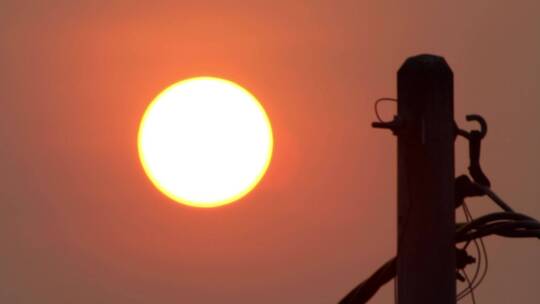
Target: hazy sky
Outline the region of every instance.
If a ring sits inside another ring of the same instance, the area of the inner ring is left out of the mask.
[[[540,219],[540,159],[540,1],[290,1],[5,1],[0,1],[0,171],[0,303],[254,303],[334,303],[383,262],[396,254],[396,142],[391,133],[372,129],[374,98],[396,95],[395,72],[408,56],[428,52],[444,56],[454,70],[456,121],[464,128],[472,127],[462,119],[468,113],[483,114],[490,126],[481,159],[496,191],[517,209]],[[227,207],[209,210],[190,208],[173,203],[152,186],[139,165],[136,147],[137,126],[145,107],[160,90],[177,80],[200,75],[220,76],[240,83],[258,97],[272,121],[276,139],[273,162],[261,184],[243,200]],[[540,248],[538,241],[489,238],[490,270],[486,280],[476,293],[480,303],[537,303],[539,298]],[[456,146],[456,175],[466,171],[466,144],[460,140]],[[497,209],[484,198],[470,203],[475,215]],[[393,303],[393,286],[383,288],[371,303]],[[393,108],[384,108],[384,116],[391,117]]]

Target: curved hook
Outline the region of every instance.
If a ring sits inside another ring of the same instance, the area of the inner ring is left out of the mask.
[[[481,116],[477,114],[471,114],[466,116],[466,120],[469,121],[475,121],[479,123],[480,125],[480,138],[484,138],[487,134],[488,129],[487,124],[484,118]]]
[[[474,181],[483,186],[490,187],[490,181],[484,173],[480,165],[480,159],[481,143],[482,139],[486,136],[487,132],[487,124],[485,120],[482,116],[476,114],[466,115],[466,121],[477,121],[480,125],[480,130],[473,130],[469,132],[457,128],[456,134],[464,137],[468,139],[469,143],[469,157],[470,161],[469,170],[470,175],[472,176]]]

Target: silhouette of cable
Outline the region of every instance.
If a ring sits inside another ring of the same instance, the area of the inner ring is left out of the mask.
[[[458,293],[457,298],[458,301],[471,294],[471,297],[474,297],[474,291],[482,282],[486,276],[489,267],[487,251],[484,243],[481,237],[478,241],[475,239],[472,240],[476,247],[478,260],[476,270],[471,282],[468,288]],[[471,223],[474,219],[465,201],[462,206],[467,222]],[[483,267],[483,273],[479,276],[480,271]],[[483,264],[482,266],[482,261],[484,261]],[[480,243],[480,246],[477,244]]]
[[[492,199],[504,210],[508,210],[505,212],[492,213],[474,220],[471,213],[466,204],[463,204],[463,209],[467,220],[467,224],[461,227],[457,232],[458,236],[456,242],[467,241],[466,247],[471,241],[474,242],[477,238],[480,243],[481,253],[479,257],[485,260],[482,274],[478,277],[476,272],[471,282],[472,286],[462,291],[458,294],[457,299],[459,300],[474,292],[474,291],[483,281],[487,275],[489,266],[488,259],[487,250],[482,238],[493,234],[510,237],[540,237],[540,222],[528,216],[514,212],[507,204],[489,189],[495,199]],[[464,232],[466,232],[466,238],[459,237]],[[481,266],[480,259],[477,264],[477,270]]]
[[[471,299],[473,304],[476,304],[476,301],[474,293],[474,289],[472,285],[472,283],[470,279],[465,270],[462,271],[462,272],[466,280],[468,285],[469,285],[469,290],[470,290],[469,294],[471,295]]]
[[[482,257],[482,252],[479,245],[477,240],[473,240],[467,242],[463,248],[466,249],[471,242],[475,245],[477,262],[476,263],[475,272],[473,276],[472,282],[475,282],[480,272],[483,260]],[[473,219],[472,215],[469,210],[465,202],[463,202],[462,207],[463,212],[467,223],[470,223]],[[456,297],[458,301],[471,292],[472,284],[465,289],[459,292]]]
[[[483,236],[498,235],[508,237],[535,237],[540,238],[540,222],[526,215],[514,212],[497,212],[485,215],[477,218],[473,218],[469,210],[468,215],[470,222],[457,225],[455,243],[457,244],[463,242],[469,243],[478,240],[480,248],[480,252],[479,257],[484,260],[484,266],[480,275],[476,274],[477,279],[471,280],[471,286],[456,296],[458,300],[468,295],[472,292],[482,283],[486,276],[488,271],[488,263],[487,250],[482,240]],[[374,273],[345,296],[339,303],[342,304],[358,304],[365,303],[386,283],[396,276],[396,270],[397,258],[393,258],[382,266]]]
[[[369,277],[347,294],[338,304],[366,303],[378,290],[381,287],[396,276],[396,258],[393,258],[385,263],[378,269]]]
[[[460,232],[456,240],[458,243],[481,238],[492,235],[497,235],[505,237],[518,238],[529,238],[531,237],[540,238],[540,223],[533,221],[504,221],[506,222],[493,223],[485,225],[477,230],[465,232],[466,233]]]
[[[471,286],[465,290],[460,293],[457,298],[458,301],[470,294],[473,296],[474,291],[483,281],[487,275],[488,268],[487,257],[487,251],[484,246],[482,240],[482,247],[481,245],[483,255],[485,260],[486,260],[483,273],[482,274],[477,280],[475,279],[472,280]],[[477,269],[479,269],[479,265]]]
[[[385,98],[380,98],[375,101],[374,106],[375,114],[379,122],[387,122],[383,120],[382,119],[379,114],[378,110],[378,106],[380,102],[385,101],[390,101],[397,102],[397,99],[393,98],[383,97]]]
[[[515,212],[495,212],[477,218],[465,225],[459,225],[456,231],[456,243],[466,242],[491,235],[497,235],[507,237],[519,238],[528,237],[535,237],[540,238],[540,222],[533,218],[526,215]]]
[[[483,190],[487,196],[506,212],[513,212],[515,211],[490,188],[485,186],[478,183],[474,183],[475,185],[476,186]]]
[[[484,266],[483,269],[484,269],[482,274],[478,280],[478,282],[477,283],[476,280],[476,276],[473,280],[474,284],[471,288],[470,293],[473,293],[476,288],[482,283],[487,274],[489,268],[489,264],[488,255],[486,247],[482,238],[480,238],[479,241],[482,254],[481,256],[483,255]],[[468,215],[472,222],[473,218],[473,217],[467,205],[465,204],[464,210]],[[480,266],[477,268],[480,269]]]
[[[476,270],[472,280],[474,283],[478,277],[480,273],[480,269],[482,268],[482,263],[486,264],[483,268],[487,268],[487,256],[486,252],[484,243],[483,242],[481,238],[479,243],[477,240],[473,240],[474,243],[476,248],[478,261]],[[463,209],[469,222],[472,222],[474,218],[473,217],[466,203],[463,204]],[[480,247],[479,245],[480,242]]]

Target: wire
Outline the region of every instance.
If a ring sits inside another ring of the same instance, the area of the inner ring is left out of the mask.
[[[478,241],[479,250],[477,252],[479,263],[483,260],[483,267],[479,265],[472,280],[470,280],[470,286],[456,295],[457,301],[469,295],[482,283],[486,276],[489,268],[487,250],[482,238],[491,235],[498,235],[512,237],[536,237],[540,238],[540,222],[528,216],[513,212],[499,212],[485,215],[474,219],[466,204],[464,210],[468,223],[457,226],[455,238],[455,243],[466,242],[465,247],[472,242]],[[369,277],[345,296],[339,303],[344,304],[352,303],[356,304],[365,303],[385,284],[396,276],[396,271],[397,258],[393,258],[382,266]],[[405,211],[410,211],[409,205]]]
[[[476,301],[474,293],[474,288],[470,279],[465,270],[462,271],[462,272],[466,280],[469,287],[471,298],[473,304],[476,304]]]
[[[468,241],[462,249],[466,249],[468,245],[472,242],[474,243],[476,251],[476,259],[477,257],[475,272],[473,277],[472,282],[475,282],[477,277],[480,272],[480,271],[482,264],[482,252],[479,245],[478,245],[478,240],[474,239],[472,241]],[[456,297],[458,301],[465,297],[467,295],[471,292],[472,292],[472,284],[466,288],[458,293]],[[471,214],[468,209],[464,201],[463,206],[463,212],[465,216],[467,223],[469,223],[473,220]]]
[[[469,241],[466,238],[462,240],[467,233],[474,230],[478,230],[480,228],[485,227],[485,225],[491,222],[502,222],[527,220],[536,221],[535,219],[526,215],[515,212],[495,212],[480,217],[475,219],[469,223],[461,226],[457,228],[456,235],[456,242]]]
[[[465,225],[458,227],[456,235],[456,242],[466,241],[465,248],[471,241],[476,242],[477,238],[480,244],[481,253],[478,253],[478,261],[476,271],[468,288],[458,293],[457,300],[461,300],[469,294],[473,297],[474,290],[481,284],[486,277],[489,267],[487,250],[482,238],[489,235],[495,234],[510,237],[540,237],[540,222],[526,215],[517,213],[488,187],[477,184],[490,198],[506,212],[499,212],[486,215],[474,220],[467,205],[463,202],[463,209],[467,222]],[[484,260],[484,265],[482,273],[478,278],[482,256]]]
[[[487,253],[485,246],[482,239],[480,239],[479,242],[475,240],[473,240],[476,246],[478,260],[478,264],[477,269],[473,278],[473,283],[477,278],[479,274],[481,268],[482,262],[483,260],[485,265],[484,267],[486,270],[488,266]],[[463,210],[471,223],[474,219],[466,203],[463,204]],[[480,243],[480,246],[477,244]]]
[[[338,303],[341,304],[366,303],[378,290],[381,287],[389,281],[396,276],[396,262],[397,258],[395,257],[388,261],[375,271],[372,275],[351,291]]]
[[[476,186],[483,190],[488,197],[492,200],[500,207],[505,211],[508,212],[516,212],[493,191],[488,187],[485,186],[478,183],[474,183],[475,185]]]
[[[481,251],[478,241],[475,238],[472,242],[474,243],[476,251],[476,256],[477,258],[475,272],[473,276],[472,282],[474,283],[479,276],[482,265],[483,260],[482,255],[483,257],[483,251]],[[473,217],[466,203],[463,201],[462,207],[467,223],[473,222]],[[457,295],[457,300],[460,300],[469,294],[473,292],[472,284],[470,284],[469,287],[461,291]],[[464,247],[465,250],[471,241],[469,241]]]
[[[470,294],[473,299],[474,297],[474,291],[483,281],[487,275],[488,269],[489,267],[487,251],[483,240],[479,237],[480,249],[478,248],[478,244],[475,239],[472,240],[477,247],[477,254],[478,260],[476,269],[471,283],[468,288],[464,290],[457,295],[457,299],[458,301]],[[474,219],[465,201],[462,206],[466,218],[468,223],[473,223]],[[479,274],[482,267],[482,259],[484,263],[483,271],[478,280],[477,279]]]
[[[484,255],[485,263],[484,270],[482,274],[478,280],[473,279],[471,284],[473,285],[471,286],[466,291],[466,292],[459,294],[457,299],[458,301],[470,294],[473,298],[474,296],[474,290],[482,283],[485,278],[487,274],[488,268],[488,260],[487,251],[484,244],[482,240],[480,239],[481,243],[482,253]]]
[[[540,229],[534,229],[530,230],[521,230],[513,231],[501,232],[497,233],[499,236],[515,238],[529,238],[533,237],[538,238],[540,239]]]
[[[393,98],[383,97],[384,98],[380,98],[375,101],[374,106],[375,114],[379,122],[385,122],[380,116],[378,110],[378,106],[380,102],[385,101],[392,101],[397,102],[397,99]]]
[[[540,238],[540,222],[529,216],[516,212],[490,189],[481,186],[486,194],[506,212],[497,212],[474,218],[465,201],[462,205],[466,220],[465,224],[456,224],[455,243],[465,242],[464,249],[472,242],[476,249],[477,265],[472,280],[466,272],[462,270],[468,286],[455,296],[458,301],[470,294],[473,304],[477,302],[474,293],[477,287],[482,284],[488,273],[489,265],[487,250],[482,238],[491,235],[498,235],[508,237],[535,237]],[[344,304],[353,303],[357,304],[365,303],[385,284],[394,278],[394,298],[398,293],[397,289],[398,281],[396,275],[397,258],[395,257],[383,265],[369,277],[345,296],[339,303]],[[413,200],[411,200],[411,187],[407,187],[407,192],[403,194],[407,199],[408,203],[404,211],[407,216],[412,210]],[[398,247],[407,228],[408,220],[400,223],[400,232],[398,236]],[[404,181],[407,185],[409,181],[407,174],[409,170],[405,170]]]
[[[511,237],[540,237],[540,223],[533,220],[523,220],[519,221],[505,221],[486,224],[472,231],[468,231],[464,233],[458,233],[456,240],[457,243],[485,237],[491,235],[497,235]]]

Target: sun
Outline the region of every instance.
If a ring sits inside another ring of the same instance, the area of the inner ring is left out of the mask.
[[[273,136],[270,121],[263,107],[253,95],[234,82],[214,77],[197,77],[178,82],[165,89],[149,104],[140,123],[138,135],[138,151],[141,163],[146,174],[154,185],[164,194],[176,202],[195,207],[217,207],[237,201],[248,193],[260,182],[270,163],[273,149]]]

